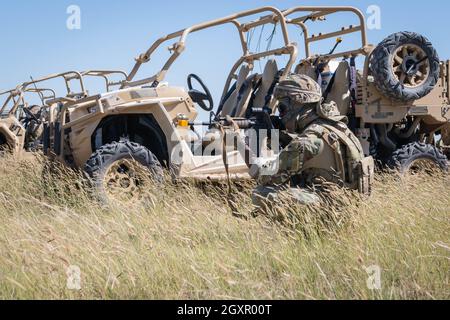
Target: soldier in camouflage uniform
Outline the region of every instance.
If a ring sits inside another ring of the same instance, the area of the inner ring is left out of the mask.
[[[28,151],[33,151],[37,148],[37,144],[42,137],[43,131],[43,124],[41,120],[42,112],[43,108],[37,105],[33,105],[35,106],[30,107],[23,124],[26,129],[25,138],[25,146]]]
[[[285,80],[279,83],[275,90],[275,96],[279,103],[280,115],[287,131],[282,133],[282,141],[287,140],[286,146],[274,160],[264,161],[252,159],[256,164],[252,165],[250,172],[251,176],[257,180],[259,186],[254,192],[253,200],[257,207],[271,206],[271,202],[278,200],[282,192],[303,204],[313,204],[320,201],[317,192],[326,181],[344,187],[357,190],[365,194],[370,194],[374,171],[374,160],[370,157],[366,158],[359,140],[349,129],[346,124],[349,120],[340,114],[335,103],[322,104],[322,93],[319,84],[310,77],[303,75],[291,75]]]

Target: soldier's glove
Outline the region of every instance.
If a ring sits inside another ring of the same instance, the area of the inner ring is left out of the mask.
[[[253,178],[257,180],[264,179],[265,178],[269,178],[277,174],[279,170],[279,160],[277,156],[274,156],[270,158],[257,158],[253,160],[253,164],[251,165],[249,174]]]
[[[255,180],[259,178],[261,174],[261,170],[263,167],[265,163],[265,161],[264,160],[260,158],[255,158],[257,159],[253,159],[252,163],[250,163],[250,167],[249,174]]]

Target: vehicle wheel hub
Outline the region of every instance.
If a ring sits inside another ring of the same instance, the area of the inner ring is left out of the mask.
[[[414,45],[405,45],[398,48],[395,52],[393,58],[393,73],[399,82],[406,87],[413,88],[420,86],[426,81],[429,75],[430,71],[429,61],[424,50],[418,46]]]
[[[104,186],[109,196],[122,202],[129,203],[137,201],[141,198],[144,184],[145,184],[145,169],[141,164],[134,160],[120,160],[111,165],[105,176]]]

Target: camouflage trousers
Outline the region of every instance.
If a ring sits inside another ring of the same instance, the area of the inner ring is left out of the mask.
[[[272,186],[259,186],[253,191],[252,200],[254,206],[256,207],[257,211],[263,212],[276,206],[290,205],[289,204],[296,203],[302,205],[312,205],[319,204],[321,200],[320,200],[319,196],[314,193],[304,189],[296,188],[291,188]]]

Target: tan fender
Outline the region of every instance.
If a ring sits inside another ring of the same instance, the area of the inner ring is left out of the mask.
[[[15,154],[21,150],[21,145],[23,145],[23,142],[21,143],[20,139],[10,130],[8,124],[4,122],[0,123],[0,135],[4,136],[6,140],[8,145]]]

